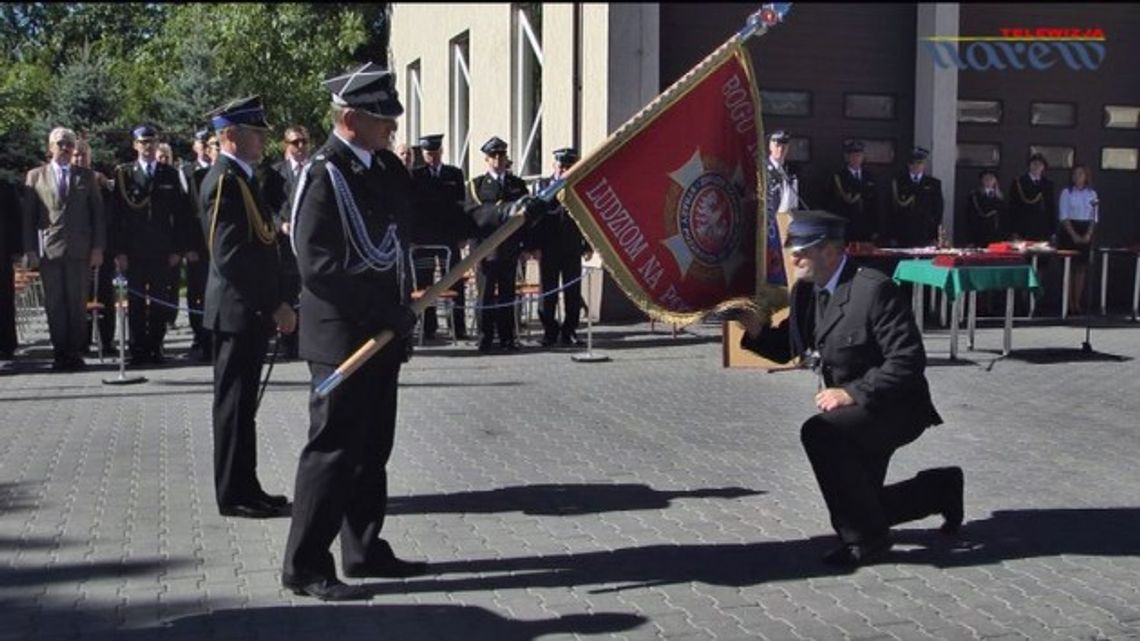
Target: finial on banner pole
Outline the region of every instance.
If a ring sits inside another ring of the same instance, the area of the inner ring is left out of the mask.
[[[789,11],[792,3],[767,3],[762,5],[760,9],[748,17],[746,24],[737,34],[738,38],[743,42],[756,35],[763,35],[771,27],[782,22]]]

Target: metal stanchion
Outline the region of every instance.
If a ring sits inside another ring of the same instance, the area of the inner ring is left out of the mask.
[[[125,377],[126,312],[128,279],[120,272],[115,275],[113,282],[116,291],[115,302],[119,349],[119,373],[117,378],[109,379],[105,378],[102,382],[109,385],[126,385],[143,383],[148,380],[142,376]]]
[[[571,355],[572,361],[589,363],[606,362],[610,361],[609,357],[603,354],[597,354],[592,351],[592,313],[588,304],[587,309],[587,332],[586,351]],[[592,284],[593,278],[589,278],[586,283],[587,289],[587,302],[592,305]],[[586,267],[587,270],[595,268]]]

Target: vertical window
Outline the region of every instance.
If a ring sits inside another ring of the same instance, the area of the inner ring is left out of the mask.
[[[514,95],[514,139],[515,173],[524,177],[537,176],[542,174],[541,141],[543,52],[541,39],[542,29],[542,11],[540,3],[516,4],[516,27],[515,31],[516,49],[516,61]]]
[[[422,134],[422,106],[423,102],[422,87],[420,76],[421,63],[419,59],[407,66],[407,86],[406,93],[408,105],[405,131],[406,145],[411,146],[417,144]]]
[[[465,32],[451,41],[451,78],[450,135],[451,155],[456,165],[468,172],[470,140],[470,85],[471,81],[468,61],[469,55],[469,33]]]

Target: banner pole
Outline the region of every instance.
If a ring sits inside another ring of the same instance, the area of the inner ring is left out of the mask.
[[[119,372],[117,378],[103,379],[103,384],[114,385],[126,385],[143,383],[148,380],[143,376],[125,377],[125,350],[127,317],[126,316],[127,294],[128,283],[126,278],[121,272],[117,272],[113,282],[116,292],[115,302],[119,352]]]
[[[433,304],[440,295],[447,291],[480,261],[491,253],[525,223],[525,217],[518,207],[520,201],[516,201],[507,220],[486,239],[477,246],[438,281],[428,288],[421,297],[410,305],[411,309],[417,317]],[[367,341],[336,368],[336,370],[317,386],[315,390],[319,397],[326,397],[342,382],[394,338],[394,334],[390,329],[385,329]],[[549,203],[565,185],[565,180],[559,178],[535,196]]]
[[[611,361],[608,356],[601,354],[595,354],[592,349],[592,308],[592,285],[593,279],[592,277],[586,282],[587,290],[587,299],[588,303],[587,310],[587,335],[586,352],[574,354],[570,358],[575,362],[584,362],[588,363],[605,362]],[[592,267],[585,268],[592,271],[597,268]]]

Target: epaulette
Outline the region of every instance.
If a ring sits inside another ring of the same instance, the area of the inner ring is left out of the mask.
[[[888,281],[892,279],[879,270],[862,266],[856,268],[856,276],[878,282]]]

